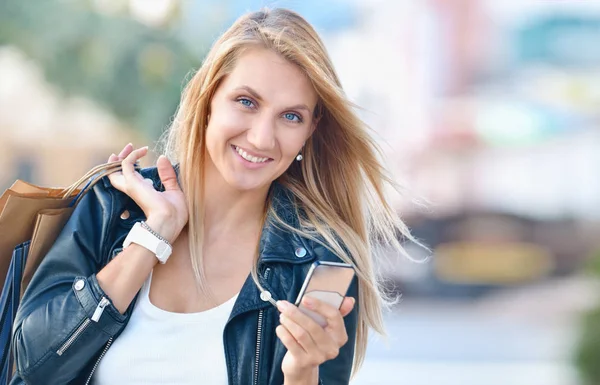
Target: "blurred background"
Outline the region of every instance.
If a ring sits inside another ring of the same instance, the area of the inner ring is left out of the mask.
[[[431,253],[407,243],[411,258],[387,253],[377,263],[390,289],[401,299],[386,315],[388,339],[372,338],[365,365],[352,384],[461,385],[596,385],[600,383],[600,236],[600,1],[522,0],[300,0],[296,1],[210,0],[4,0],[0,4],[0,188],[5,189],[17,178],[50,186],[66,186],[129,142],[153,145],[172,119],[182,88],[216,38],[242,13],[265,6],[295,8],[321,33],[349,97],[363,108],[359,114],[376,132],[393,175],[405,188],[406,196],[393,202],[416,236],[431,249]]]

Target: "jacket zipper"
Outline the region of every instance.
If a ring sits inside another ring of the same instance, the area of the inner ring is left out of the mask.
[[[81,334],[86,330],[91,321],[88,317],[84,321],[56,352],[59,356],[63,356],[62,355],[72,344],[79,336]]]
[[[102,298],[95,310],[92,318],[86,318],[82,323],[56,352],[61,357],[65,352],[75,341],[87,328],[91,322],[98,322],[103,312],[105,307],[109,304],[109,300],[105,297]]]
[[[110,337],[105,347],[92,369],[85,383],[85,385],[89,385],[93,375],[95,372],[100,362],[105,355],[111,345],[113,341],[113,337]]]
[[[258,384],[259,365],[261,345],[263,325],[264,309],[260,309],[258,317],[257,334],[257,342],[255,360],[254,381],[254,385]],[[270,268],[266,268],[264,276],[265,281],[267,280],[270,272]]]

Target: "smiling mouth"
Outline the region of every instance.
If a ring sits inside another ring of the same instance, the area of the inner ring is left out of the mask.
[[[249,162],[254,163],[264,163],[270,160],[271,160],[271,158],[265,157],[256,157],[249,154],[241,148],[237,146],[233,145],[232,146],[232,147],[241,157]]]

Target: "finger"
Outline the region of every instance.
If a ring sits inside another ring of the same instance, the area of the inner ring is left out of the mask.
[[[328,322],[329,325],[332,322],[344,322],[341,318],[349,313],[352,309],[354,303],[354,299],[350,297],[344,298],[341,305],[339,309],[336,308],[330,304],[313,297],[307,295],[302,298],[302,304],[307,308],[322,315]]]
[[[279,317],[281,323],[300,345],[311,359],[313,364],[320,364],[328,360],[333,359],[338,356],[340,346],[334,338],[321,327],[309,318],[311,322],[306,324],[300,324],[283,314]]]
[[[352,297],[345,297],[339,310],[342,316],[342,317],[346,317],[354,308],[355,304],[355,299]]]
[[[116,156],[113,152],[109,157],[108,159],[108,163],[118,163],[119,159],[118,160],[117,154]],[[110,174],[108,175],[113,175],[111,174]]]
[[[108,175],[108,177],[109,181],[113,187],[117,188],[117,189],[121,190],[121,187],[120,189],[122,183],[120,183],[119,178],[122,178],[122,174],[119,172],[113,172]],[[118,157],[114,153],[110,155],[108,159],[108,163],[114,162],[118,161]]]
[[[326,319],[327,325],[325,329],[328,330],[339,343],[344,344],[347,339],[347,335],[341,312],[340,310],[329,304],[309,296],[304,296],[302,303],[306,308],[321,315]],[[343,301],[341,305],[345,305]]]
[[[133,147],[132,143],[128,143],[119,154],[118,157],[119,159],[123,159],[129,155],[133,150]]]
[[[136,161],[147,154],[148,148],[147,146],[140,148],[133,151],[122,161],[122,172],[126,179],[134,178],[136,173],[135,172],[134,165]],[[141,176],[138,177],[141,178]]]
[[[309,356],[313,357],[320,352],[315,341],[311,335],[311,332],[306,329],[305,325],[301,325],[299,324],[289,317],[282,313],[280,316],[280,322],[294,338],[302,348]]]
[[[291,333],[287,330],[285,326],[280,325],[275,328],[276,334],[283,344],[297,359],[301,359],[305,358],[306,354],[304,350],[294,338]]]
[[[166,191],[173,190],[180,190],[175,171],[168,158],[161,154],[157,161],[157,168],[160,179],[165,188]]]
[[[313,340],[320,344],[326,343],[326,342],[331,340],[331,337],[327,334],[322,326],[295,306],[286,301],[279,301],[278,306],[282,312],[282,316],[289,318],[295,323],[302,326],[302,328],[308,332]]]

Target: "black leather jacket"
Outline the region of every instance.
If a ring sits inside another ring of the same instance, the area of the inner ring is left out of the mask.
[[[10,384],[38,384],[42,385],[93,384],[93,372],[111,344],[127,325],[135,300],[124,315],[120,314],[98,284],[96,273],[121,251],[124,238],[135,222],[145,219],[142,211],[129,197],[112,187],[105,177],[82,200],[34,276],[24,295],[15,320],[13,339],[17,371]],[[281,365],[286,350],[275,334],[275,329],[279,322],[278,310],[268,302],[261,300],[259,290],[249,276],[237,299],[225,328],[223,337],[229,384],[283,384]],[[261,236],[258,269],[262,284],[275,300],[282,299],[294,302],[310,265],[315,260],[340,260],[324,247],[267,221]],[[357,307],[345,319],[349,342],[341,348],[338,357],[321,365],[319,373],[321,383],[327,385],[348,384],[352,365],[357,322]],[[281,185],[273,183],[272,197],[278,216],[296,228],[298,221],[290,196]],[[163,190],[155,167],[141,170],[142,175],[153,180],[155,189]],[[358,289],[355,279],[347,295],[357,298]],[[129,210],[129,218],[121,220],[121,212]]]

